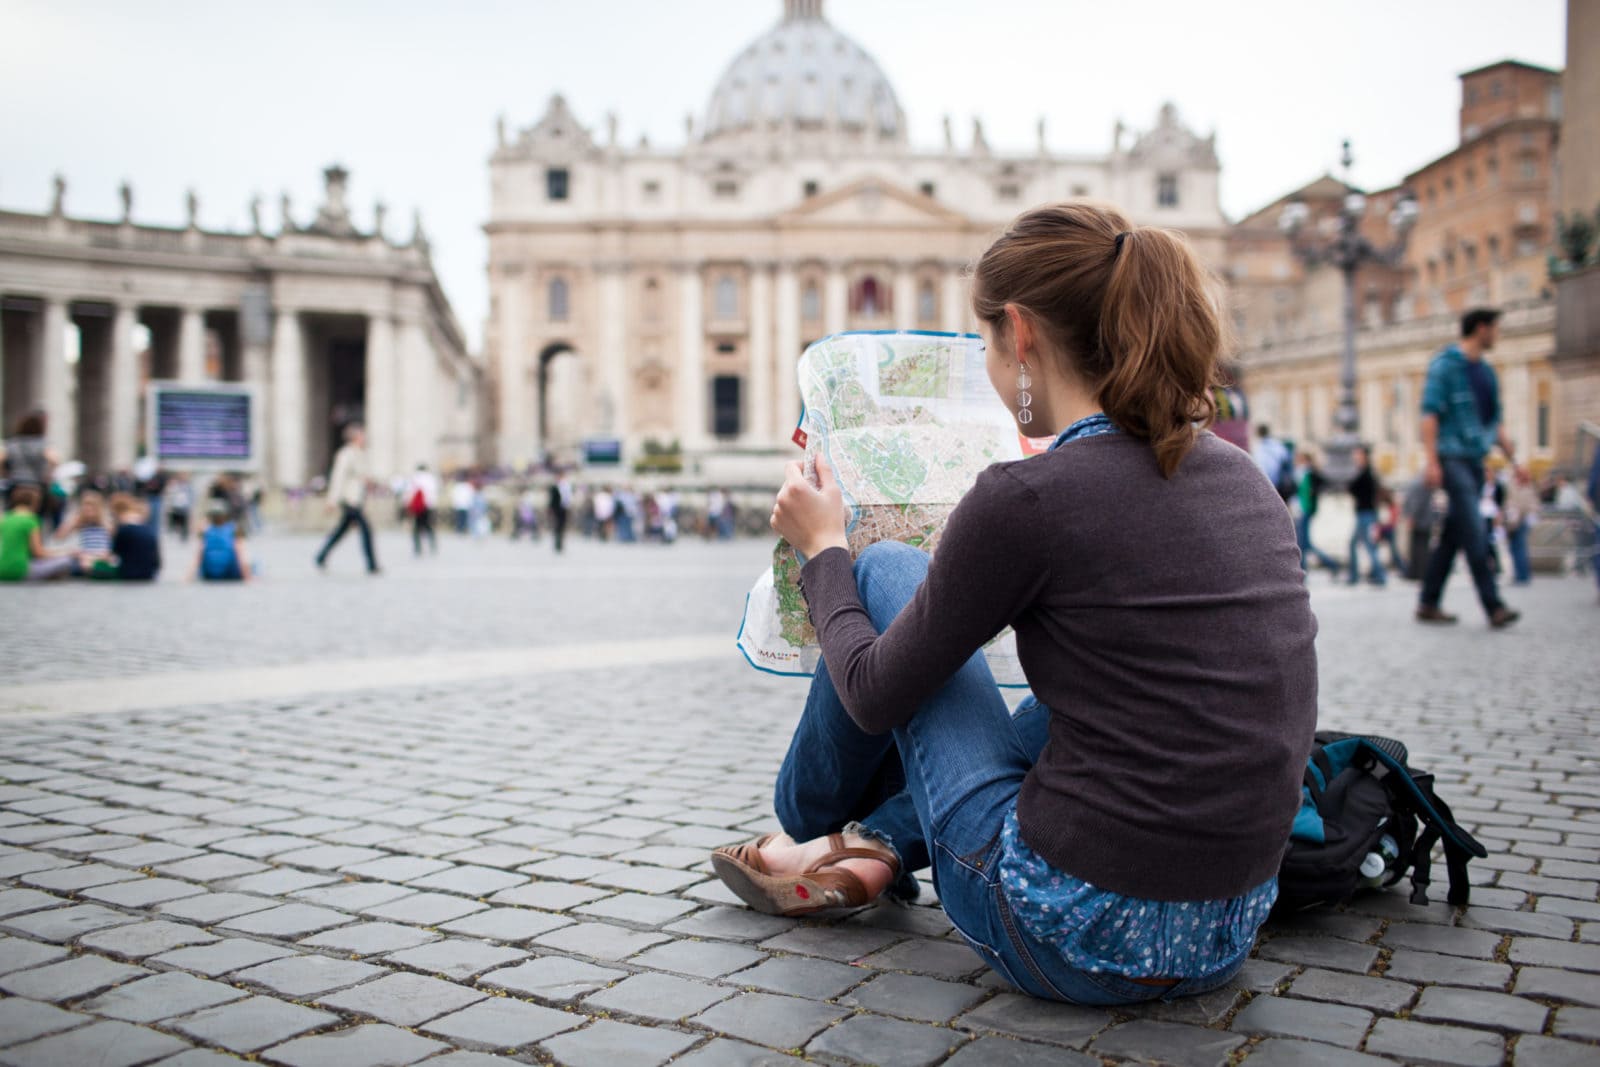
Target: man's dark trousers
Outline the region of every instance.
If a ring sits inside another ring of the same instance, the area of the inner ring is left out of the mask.
[[[1480,501],[1485,479],[1483,461],[1456,457],[1440,457],[1444,485],[1449,501],[1448,512],[1444,519],[1438,542],[1428,560],[1419,600],[1425,606],[1438,607],[1458,549],[1465,554],[1484,612],[1491,613],[1501,604],[1491,566],[1485,528],[1480,512]]]
[[[375,572],[378,568],[374,553],[370,528],[361,508],[341,503],[342,516],[339,524],[331,534],[316,557],[316,561],[319,566],[325,564],[328,555],[352,525],[359,526],[362,542],[362,546],[368,570]]]

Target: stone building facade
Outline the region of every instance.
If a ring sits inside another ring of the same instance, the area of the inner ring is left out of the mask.
[[[1565,444],[1556,424],[1555,309],[1547,262],[1553,236],[1561,73],[1509,60],[1461,75],[1460,145],[1406,177],[1403,185],[1370,193],[1361,231],[1376,249],[1396,245],[1389,212],[1403,189],[1416,196],[1420,211],[1399,263],[1362,265],[1357,275],[1358,404],[1361,436],[1372,443],[1377,469],[1390,476],[1409,477],[1422,468],[1417,412],[1426,367],[1437,350],[1457,339],[1459,315],[1473,306],[1504,308],[1501,342],[1491,357],[1501,377],[1506,426],[1524,459],[1540,470],[1563,461]],[[1339,204],[1354,187],[1327,175],[1243,219],[1230,233],[1228,274],[1241,349],[1240,364],[1256,419],[1290,438],[1312,445],[1330,436],[1340,393],[1343,277],[1331,263],[1306,267],[1276,223],[1290,200],[1307,204],[1311,232],[1324,240],[1337,231]]]
[[[1037,145],[1021,153],[992,148],[979,122],[960,146],[948,121],[942,147],[914,149],[897,93],[873,57],[825,20],[821,0],[786,0],[779,23],[735,57],[715,86],[701,122],[688,121],[682,147],[623,146],[614,116],[597,135],[559,95],[534,125],[509,135],[503,124],[490,162],[489,273],[491,304],[486,340],[496,457],[504,465],[570,459],[595,439],[619,442],[626,460],[650,443],[677,443],[707,478],[751,460],[766,477],[801,413],[794,364],[809,342],[842,329],[971,329],[966,273],[973,260],[1016,213],[1039,203],[1086,197],[1117,203],[1138,222],[1182,228],[1209,262],[1221,266],[1225,234],[1214,142],[1187,129],[1169,105],[1145,132],[1117,128],[1104,156],[1053,152],[1040,125]]]
[[[1584,265],[1566,264],[1556,278],[1557,338],[1554,365],[1556,376],[1556,435],[1564,463],[1574,466],[1588,464],[1600,442],[1600,247],[1592,247]],[[1585,216],[1600,228],[1600,5],[1588,0],[1569,0],[1567,7],[1567,67],[1564,78],[1559,207],[1566,221]]]
[[[151,380],[250,382],[264,402],[263,475],[270,485],[294,488],[325,472],[342,424],[358,418],[367,423],[374,475],[383,477],[411,469],[419,460],[446,466],[475,463],[481,377],[435,275],[419,223],[409,243],[394,242],[383,234],[382,207],[373,231],[358,230],[345,203],[346,173],[335,166],[327,171],[325,200],[310,223],[296,224],[286,198],[277,234],[263,232],[260,203],[253,204],[251,233],[217,232],[199,227],[197,198],[189,196],[188,225],[181,229],[141,225],[132,219],[132,189],[122,187],[123,217],[112,221],[72,218],[65,211],[66,182],[59,178],[49,214],[0,211],[0,408],[7,433],[25,411],[43,408],[49,419],[49,443],[64,457],[81,459],[92,472],[130,468],[144,442],[144,384]]]

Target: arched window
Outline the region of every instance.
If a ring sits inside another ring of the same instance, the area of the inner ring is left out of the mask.
[[[923,281],[919,289],[918,296],[918,320],[925,325],[933,323],[938,317],[938,305],[936,289],[932,281]]]
[[[801,303],[801,318],[807,322],[814,322],[821,318],[820,293],[818,287],[814,282],[808,282],[803,289]]]
[[[564,278],[555,278],[550,281],[548,288],[548,319],[553,322],[564,322],[568,320],[570,312],[569,305],[569,286]]]
[[[887,301],[882,287],[874,276],[868,275],[858,283],[853,294],[851,312],[870,318],[876,317],[887,311]]]
[[[718,320],[730,320],[738,318],[738,291],[736,282],[732,277],[726,275],[719,278],[715,285],[714,304],[714,314]]]

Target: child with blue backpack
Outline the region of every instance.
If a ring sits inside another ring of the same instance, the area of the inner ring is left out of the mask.
[[[191,581],[197,576],[206,581],[232,581],[249,582],[253,576],[253,570],[245,548],[243,534],[238,528],[226,500],[213,500],[208,507],[209,526],[203,533],[194,565],[189,576]]]

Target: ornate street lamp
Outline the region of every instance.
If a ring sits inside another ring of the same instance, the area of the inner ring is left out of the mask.
[[[1326,262],[1339,267],[1344,277],[1343,338],[1341,394],[1335,418],[1336,432],[1324,445],[1324,474],[1330,483],[1345,487],[1356,474],[1353,453],[1360,443],[1356,388],[1356,338],[1357,334],[1356,275],[1362,263],[1397,264],[1402,258],[1410,230],[1416,221],[1419,210],[1415,196],[1408,190],[1402,190],[1388,218],[1395,242],[1387,248],[1378,248],[1360,234],[1360,225],[1367,208],[1366,197],[1350,184],[1349,173],[1353,160],[1349,139],[1344,140],[1341,160],[1347,192],[1338,215],[1338,233],[1322,242],[1308,235],[1305,228],[1311,213],[1306,203],[1296,200],[1285,205],[1279,220],[1280,229],[1289,237],[1294,254],[1309,268]]]

